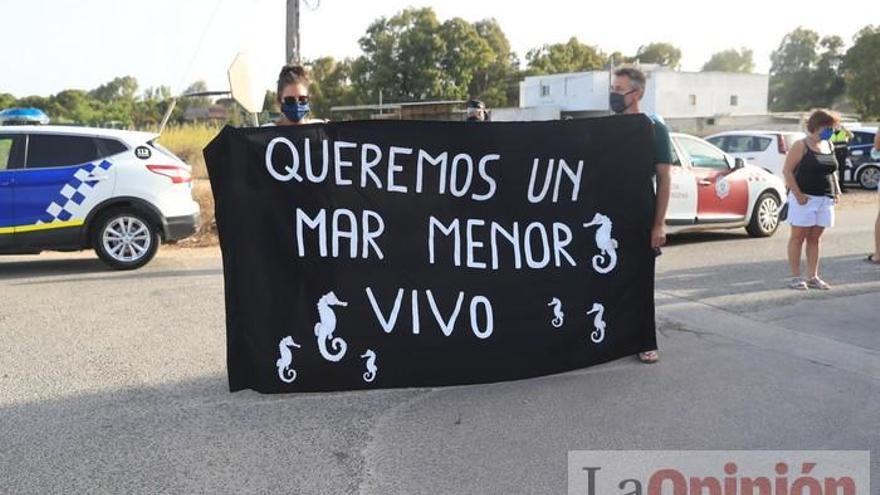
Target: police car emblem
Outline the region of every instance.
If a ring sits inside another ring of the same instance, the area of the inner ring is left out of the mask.
[[[730,191],[730,187],[729,183],[726,178],[720,178],[716,183],[715,191],[718,198],[723,199],[729,195]]]
[[[135,154],[138,158],[143,159],[145,160],[150,158],[151,156],[151,152],[149,148],[145,146],[140,146],[135,149]]]

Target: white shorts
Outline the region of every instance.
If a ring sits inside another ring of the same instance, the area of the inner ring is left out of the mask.
[[[797,227],[812,227],[817,226],[827,228],[833,227],[834,223],[834,199],[828,197],[807,195],[808,200],[805,205],[800,205],[793,194],[789,193],[788,202],[789,207],[788,216],[788,220],[791,225]]]

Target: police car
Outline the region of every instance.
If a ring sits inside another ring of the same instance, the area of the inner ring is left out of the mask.
[[[871,153],[877,131],[876,127],[849,127],[853,134],[853,138],[849,144],[849,161],[851,165],[846,171],[842,180],[858,183],[862,187],[869,190],[876,190],[880,184],[880,160]]]
[[[191,195],[191,167],[156,143],[157,134],[117,130],[54,126],[0,126],[0,254],[36,254],[43,250],[73,251],[92,248],[103,261],[115,269],[134,269],[142,266],[153,258],[162,240],[178,240],[191,235],[197,228],[200,208]]]
[[[734,158],[703,139],[684,134],[672,133],[673,155],[670,202],[666,219],[667,231],[671,233],[704,230],[743,228],[753,237],[767,237],[774,234],[779,225],[778,210],[786,196],[785,186],[782,179],[760,167],[746,164],[741,158]]]

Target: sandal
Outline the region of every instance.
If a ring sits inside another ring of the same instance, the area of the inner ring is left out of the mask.
[[[802,290],[804,291],[809,289],[808,284],[800,277],[793,277],[791,281],[788,286],[791,289],[798,290]]]
[[[873,254],[869,254],[865,260],[867,262],[871,264],[880,265],[880,260],[875,260]]]
[[[825,282],[818,277],[812,277],[807,283],[808,287],[813,289],[824,290],[829,290],[831,289],[830,285]]]
[[[643,363],[650,364],[656,363],[659,359],[659,354],[657,350],[650,350],[652,351],[640,352],[638,355],[639,360]]]

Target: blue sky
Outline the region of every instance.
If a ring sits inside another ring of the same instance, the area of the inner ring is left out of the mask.
[[[260,73],[265,75],[267,89],[271,86],[284,57],[285,0],[78,0],[0,0],[4,20],[0,32],[0,91],[20,96],[45,95],[69,88],[90,89],[119,75],[136,76],[142,88],[167,84],[177,93],[194,80],[204,79],[212,89],[227,90],[226,70],[237,52],[248,51],[256,55]],[[391,15],[408,6],[432,6],[440,18],[461,17],[471,21],[495,16],[522,59],[527,50],[545,43],[563,42],[573,35],[608,52],[633,53],[640,45],[655,41],[669,41],[683,49],[683,70],[698,70],[713,52],[728,48],[746,46],[754,49],[758,72],[769,71],[769,53],[776,48],[783,35],[801,24],[825,35],[838,33],[848,44],[856,30],[869,23],[880,24],[880,13],[875,0],[851,0],[846,3],[852,15],[836,15],[828,10],[835,2],[713,1],[660,1],[596,2],[549,0],[533,2],[462,0],[405,1],[391,0],[322,0],[314,11],[304,5],[301,17],[303,54],[306,58],[328,55],[340,58],[359,54],[357,41],[374,18]]]

